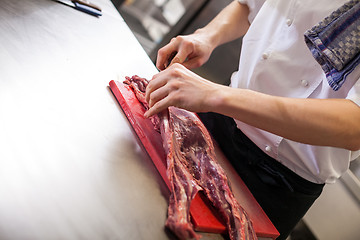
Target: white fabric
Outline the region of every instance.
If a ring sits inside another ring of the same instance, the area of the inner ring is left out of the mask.
[[[360,67],[356,68],[348,77],[343,86],[337,91],[333,91],[329,86],[320,65],[315,61],[305,43],[303,35],[306,30],[310,28],[346,2],[348,0],[316,0],[239,0],[240,3],[248,4],[251,13],[249,19],[251,25],[243,40],[239,69],[232,77],[231,86],[237,88],[245,88],[272,95],[297,98],[347,98],[360,106],[360,81],[356,81],[360,78]],[[256,144],[266,153],[280,162],[307,180],[318,183],[333,183],[342,173],[348,169],[350,161],[354,159],[359,155],[360,151],[353,152],[339,148],[312,146],[291,141],[267,132],[237,121],[238,127]]]
[[[265,1],[266,0],[251,1],[243,0],[239,0],[240,3],[245,4],[249,7],[250,11],[248,18],[249,22],[252,23],[254,19],[261,7]]]

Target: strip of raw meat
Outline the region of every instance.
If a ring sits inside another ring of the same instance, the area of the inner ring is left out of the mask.
[[[190,203],[201,188],[190,173],[184,164],[185,158],[181,155],[179,151],[172,151],[180,146],[177,146],[176,136],[172,130],[171,122],[169,120],[169,116],[167,111],[160,114],[160,132],[163,140],[163,144],[167,157],[167,174],[171,187],[171,192],[168,210],[168,217],[165,225],[170,229],[181,239],[199,239],[200,235],[196,234],[191,223],[190,214]]]
[[[148,104],[145,99],[145,95],[146,87],[149,81],[148,80],[144,78],[140,78],[140,77],[136,75],[132,77],[131,78],[126,76],[125,79],[124,84],[126,84],[130,86],[140,103],[144,106],[145,110],[148,110],[149,108]],[[152,122],[156,131],[160,132],[160,121],[159,116],[155,115],[150,118]]]
[[[195,114],[175,107],[169,107],[168,110],[160,114],[160,118],[156,121],[160,126],[160,131],[162,136],[164,149],[167,155],[167,174],[169,178],[171,186],[171,194],[169,203],[168,216],[166,224],[180,239],[197,239],[200,237],[193,229],[190,220],[189,210],[191,202],[198,191],[202,190],[218,212],[226,224],[230,239],[257,239],[250,220],[245,212],[237,202],[231,190],[225,173],[221,166],[217,163],[212,140],[206,128]],[[137,76],[131,78],[127,78],[126,83],[131,85],[136,95],[145,108],[148,108],[145,98],[145,91],[148,81]]]
[[[202,188],[206,196],[212,203],[217,210],[219,214],[225,222],[231,239],[257,239],[253,229],[252,224],[245,211],[240,206],[236,200],[231,190],[225,173],[222,167],[217,162],[211,137],[206,128],[195,114],[179,108],[169,107],[169,113],[172,130],[176,136],[177,146],[173,151],[180,151],[180,153],[185,160],[181,163],[186,165],[187,169]]]
[[[168,217],[165,225],[180,239],[199,239],[200,235],[196,234],[193,228],[190,217],[190,205],[192,200],[200,189],[199,185],[194,181],[192,176],[182,163],[178,161],[185,161],[187,160],[178,155],[179,152],[172,150],[177,148],[175,136],[169,121],[168,111],[164,111],[160,116],[155,116],[151,118],[153,124],[155,129],[160,131],[163,140],[163,144],[167,157],[167,175],[170,183],[171,191],[168,210]],[[126,77],[124,83],[129,85],[134,92],[136,97],[146,110],[148,109],[148,104],[145,99],[145,90],[149,80],[135,76],[131,77],[133,78]]]

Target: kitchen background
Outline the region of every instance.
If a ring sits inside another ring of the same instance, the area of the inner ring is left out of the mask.
[[[155,63],[158,49],[170,41],[172,37],[191,33],[208,23],[221,9],[231,2],[231,0],[112,0],[114,4],[131,29],[138,40],[154,63]],[[291,235],[288,240],[308,240],[317,239],[336,240],[340,239],[353,240],[360,239],[360,158],[351,162],[350,169],[337,183],[326,186],[322,195],[315,203]],[[229,80],[232,73],[237,70],[238,63],[241,45],[241,39],[224,45],[216,49],[208,62],[203,66],[193,71],[204,77],[220,84],[229,84]]]

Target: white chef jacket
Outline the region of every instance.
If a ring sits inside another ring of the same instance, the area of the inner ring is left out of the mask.
[[[304,41],[304,33],[349,0],[239,0],[240,3],[247,4],[250,10],[249,19],[251,25],[243,40],[239,66],[239,70],[232,75],[231,86],[235,88],[245,88],[271,95],[296,98],[345,98],[351,100],[360,106],[360,81],[356,81],[360,78],[360,66],[356,68],[347,78],[342,87],[337,91],[332,90],[328,83],[321,67],[312,56]],[[292,141],[248,125],[240,121],[236,120],[238,128],[242,130],[257,146],[270,156],[283,164],[303,178],[316,183],[332,183],[348,169],[350,161],[359,156],[360,151],[351,151],[333,147],[313,146]]]

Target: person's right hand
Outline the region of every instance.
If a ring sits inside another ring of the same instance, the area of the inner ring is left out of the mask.
[[[215,111],[217,105],[222,98],[222,94],[227,92],[230,87],[225,86],[215,83],[203,78],[180,64],[174,63],[165,70],[158,73],[153,76],[146,88],[146,94],[145,99],[149,105],[149,109],[143,116],[148,117],[161,112],[171,106],[173,106],[195,112],[202,112]]]
[[[169,66],[174,63],[179,63],[189,69],[197,68],[203,65],[209,58],[214,48],[209,39],[204,31],[199,30],[194,33],[190,35],[182,36],[178,36],[172,39],[168,44],[161,48],[158,52],[156,65],[159,70],[163,70]]]

